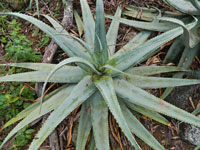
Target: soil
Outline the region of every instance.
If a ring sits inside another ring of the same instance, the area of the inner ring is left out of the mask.
[[[166,147],[167,150],[193,150],[195,146],[187,142],[183,139],[181,135],[184,131],[185,124],[181,124],[181,128],[178,121],[170,118],[166,118],[172,122],[172,127],[165,126],[151,120],[147,118],[144,119],[140,119],[144,125],[154,136],[162,145]],[[194,109],[192,105],[196,107],[199,102],[200,96],[199,94],[200,88],[199,86],[190,86],[177,88],[170,95],[166,100],[171,103],[177,106],[190,112]],[[168,10],[172,11],[174,10],[165,4],[164,4],[162,0],[142,0],[144,1],[138,0],[107,0],[109,1],[104,1],[105,5],[105,12],[113,15],[118,5],[121,4],[125,7],[129,5],[139,6],[140,7],[145,7],[149,8],[154,7],[158,8],[164,11]],[[59,13],[57,18],[58,22],[62,20],[63,11],[63,7],[60,8],[60,11],[56,11],[54,6],[59,6],[58,1],[52,0],[49,4],[40,2],[40,12],[49,15],[60,12]],[[118,41],[123,41],[124,37],[125,38],[124,43],[131,37],[126,37],[123,36],[127,34],[132,37],[135,36],[140,29],[134,29],[124,25],[120,25],[119,35],[118,37]],[[66,138],[69,133],[64,131],[69,127],[70,118],[78,116],[71,115],[59,125],[57,129],[59,134],[63,133],[61,138],[64,146],[68,143]],[[114,122],[114,129],[116,134],[120,135],[120,137],[124,150],[133,150],[134,148],[130,146],[130,144],[116,124]],[[35,42],[41,40],[34,37],[30,36],[33,31],[31,25],[24,24],[25,33],[31,41]],[[120,149],[119,142],[117,142],[113,135],[110,133],[111,144],[111,148],[114,150]],[[67,56],[65,55],[57,55],[62,53],[59,49],[55,58],[54,57],[54,62],[58,62]],[[146,144],[139,139],[137,139],[143,150],[151,150],[151,148]],[[6,63],[2,56],[4,56],[3,47],[0,46],[0,57],[1,63]],[[74,7],[80,12],[80,7],[79,0],[74,0]],[[70,29],[70,33],[78,35],[78,32],[74,23],[74,26]],[[95,11],[95,4],[93,0],[89,0],[90,5],[94,14]],[[9,131],[2,131],[4,132],[0,135],[0,139],[3,139],[8,132]],[[75,141],[72,139],[71,147],[66,150],[70,150],[74,149]],[[42,145],[43,149],[48,149],[48,140]],[[38,129],[41,123],[41,121],[34,125],[35,129]],[[25,13],[32,15],[36,11],[32,12],[26,9]],[[107,28],[110,22],[111,21],[106,19]],[[189,101],[188,97],[191,97],[193,104]],[[10,141],[7,145],[8,146],[13,144]],[[41,53],[43,53],[45,48],[42,48]],[[48,23],[44,18],[40,18],[44,21]],[[36,9],[35,5],[33,5],[33,9]],[[153,91],[159,96],[158,92]],[[196,67],[199,67],[196,62]],[[24,149],[28,148],[25,145]],[[115,122],[113,118],[111,120]],[[112,128],[110,126],[110,131]],[[75,124],[74,127],[75,130]]]

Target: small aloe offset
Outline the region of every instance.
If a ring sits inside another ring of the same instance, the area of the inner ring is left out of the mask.
[[[10,15],[19,17],[28,21],[35,25],[50,36],[51,36],[70,58],[64,60],[58,64],[28,63],[15,63],[7,65],[29,69],[33,71],[0,77],[0,82],[45,82],[43,89],[41,100],[31,105],[5,124],[2,129],[20,121],[13,129],[4,140],[0,147],[2,149],[6,142],[10,139],[21,129],[28,124],[40,117],[50,112],[51,113],[38,132],[29,147],[29,150],[38,150],[41,145],[56,127],[75,109],[81,105],[80,116],[76,146],[76,150],[85,150],[86,144],[90,136],[90,140],[89,149],[109,150],[109,143],[108,110],[110,110],[124,134],[136,150],[142,150],[132,134],[133,133],[154,149],[161,150],[165,149],[143,126],[130,110],[132,110],[136,113],[141,113],[165,125],[170,125],[169,121],[162,116],[163,114],[194,125],[200,127],[200,119],[192,114],[178,108],[148,93],[143,89],[171,87],[188,85],[199,84],[200,80],[149,77],[149,76],[163,73],[174,72],[188,72],[188,70],[178,67],[160,66],[140,67],[136,67],[137,63],[141,62],[147,59],[158,51],[159,47],[165,44],[171,40],[183,34],[183,28],[175,26],[168,22],[170,28],[163,26],[163,23],[154,20],[151,24],[156,24],[157,27],[163,27],[159,30],[165,32],[154,38],[147,40],[151,34],[152,26],[147,27],[122,48],[118,50],[115,48],[120,21],[116,19],[121,17],[122,10],[119,6],[106,35],[103,2],[103,0],[96,0],[96,22],[92,16],[90,9],[86,0],[80,0],[82,10],[83,23],[80,18],[78,22],[82,22],[78,27],[84,28],[85,41],[69,35],[56,21],[49,17],[44,15],[54,27],[53,28],[41,21],[30,16],[18,13],[1,13],[1,15]],[[65,83],[67,84],[44,96],[45,87],[48,82]],[[195,21],[186,25],[189,29],[195,26]],[[137,27],[140,22],[134,22]],[[74,63],[77,65],[71,65],[68,63]],[[92,129],[92,135],[89,135]],[[5,66],[5,63],[0,66]]]

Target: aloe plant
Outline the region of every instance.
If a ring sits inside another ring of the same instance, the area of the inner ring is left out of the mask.
[[[124,15],[147,21],[151,21],[157,18],[157,20],[162,21],[167,21],[173,23],[182,27],[184,31],[183,35],[180,36],[176,38],[176,39],[172,44],[163,62],[164,64],[177,62],[177,58],[180,54],[182,56],[178,62],[178,66],[183,68],[188,69],[197,54],[198,54],[200,46],[199,43],[200,40],[199,35],[199,31],[200,23],[199,18],[200,12],[198,7],[200,4],[197,0],[163,0],[164,2],[173,7],[179,10],[181,12],[160,12],[162,11],[157,9],[140,8],[132,6],[127,7],[125,11],[123,13]],[[185,23],[189,21],[190,22],[191,15],[195,16],[196,23],[197,23],[194,28],[190,29],[185,26]],[[199,78],[199,73],[197,72],[190,73],[186,72],[184,73],[179,73],[172,76],[175,78],[181,78],[185,75],[184,74],[197,77]],[[165,98],[170,94],[173,89],[172,87],[166,89],[161,98]],[[120,19],[120,22],[130,25],[135,25],[134,21],[127,21],[127,19]],[[152,29],[155,30],[159,30],[162,28],[158,28],[153,25]],[[166,25],[163,29],[164,32],[167,28]],[[174,27],[167,24],[168,28]],[[140,13],[141,11],[141,15],[137,15]],[[159,17],[163,16],[163,18]],[[157,29],[153,29],[155,27]]]
[[[148,93],[144,89],[158,88],[180,86],[195,84],[200,84],[199,80],[180,79],[156,77],[150,77],[151,75],[170,72],[183,72],[188,70],[177,67],[161,66],[137,67],[137,63],[145,60],[157,51],[159,47],[182,34],[184,30],[180,27],[170,28],[165,29],[166,32],[149,40],[147,40],[151,33],[152,26],[147,27],[122,48],[117,51],[115,47],[116,43],[119,26],[119,19],[122,11],[120,7],[117,10],[113,20],[106,35],[105,26],[103,0],[96,0],[96,23],[86,0],[80,0],[81,4],[85,37],[85,41],[72,36],[59,25],[56,21],[49,17],[44,15],[52,24],[53,28],[38,20],[30,16],[18,13],[1,13],[1,15],[13,15],[24,19],[32,23],[51,36],[70,58],[64,60],[58,64],[30,63],[19,63],[7,64],[11,66],[26,68],[34,71],[0,77],[0,82],[44,82],[41,100],[33,104],[5,124],[2,129],[3,129],[16,122],[21,120],[13,129],[4,140],[0,147],[1,149],[6,142],[22,128],[36,119],[50,112],[51,113],[36,135],[29,147],[29,150],[37,150],[44,141],[55,128],[76,108],[81,105],[80,117],[76,147],[77,150],[84,150],[91,130],[93,131],[90,145],[90,149],[109,150],[108,109],[112,113],[122,131],[136,150],[141,149],[132,134],[133,133],[154,149],[159,150],[164,150],[165,148],[147,131],[130,110],[134,110],[134,112],[141,113],[165,125],[169,125],[169,121],[160,114],[163,114],[200,127],[200,119],[195,116],[168,103],[163,100]],[[67,84],[45,96],[44,95],[45,88],[48,82],[65,83]],[[186,26],[191,29],[197,22],[192,22]],[[158,27],[164,28],[162,23],[152,22]],[[74,62],[77,65],[69,65]],[[141,22],[134,22],[138,25]],[[5,66],[5,63],[0,66]]]

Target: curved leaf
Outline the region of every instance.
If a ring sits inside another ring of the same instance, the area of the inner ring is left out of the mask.
[[[56,65],[57,64],[42,63],[12,63],[8,64],[0,64],[0,66],[8,66],[17,67],[29,69],[39,71],[49,71],[53,69]]]
[[[163,17],[164,18],[159,18],[159,20],[170,22],[174,23],[181,26],[183,29],[184,30],[183,35],[183,39],[184,43],[186,46],[187,47],[193,48],[194,47],[200,42],[200,40],[199,36],[192,33],[191,33],[184,23],[182,21],[175,18]],[[196,24],[198,21],[198,19],[194,17]]]
[[[48,82],[66,83],[76,83],[80,81],[87,73],[78,67],[64,67],[62,70],[62,68],[54,73],[51,78]],[[29,72],[14,74],[1,77],[0,78],[0,82],[45,82],[50,72],[51,71],[32,71],[34,72]]]

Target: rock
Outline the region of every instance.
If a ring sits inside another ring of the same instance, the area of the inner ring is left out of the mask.
[[[189,125],[187,123],[186,129],[185,127],[184,139],[191,143],[191,144],[195,145],[199,145],[200,143],[200,128],[195,126]],[[200,117],[199,115],[198,117]]]
[[[191,105],[189,99],[189,97],[192,97],[193,100],[194,95],[197,91],[198,90],[198,86],[194,85],[195,86],[185,86],[173,88],[175,89],[167,96],[165,100],[170,103],[184,110],[188,111],[189,108],[190,110]]]
[[[178,87],[174,88],[174,89],[170,94],[165,100],[170,103],[176,106],[189,112],[192,112],[193,110],[193,109],[189,100],[189,97],[191,97],[195,107],[199,100],[199,94],[196,93],[199,93],[199,85],[194,85],[192,86],[188,86]],[[196,145],[200,144],[200,128],[195,126],[189,125],[191,124],[181,123],[180,126],[180,132],[179,134],[181,138],[194,145]]]

